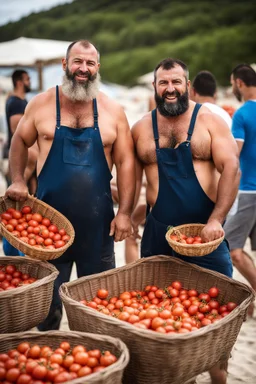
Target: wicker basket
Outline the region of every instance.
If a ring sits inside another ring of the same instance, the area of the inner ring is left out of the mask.
[[[17,347],[20,342],[27,341],[33,344],[37,344],[40,346],[48,345],[53,348],[57,348],[62,341],[68,341],[72,347],[79,344],[83,345],[88,349],[92,349],[109,350],[119,358],[115,363],[108,367],[103,371],[89,375],[85,377],[78,378],[74,380],[68,381],[68,383],[77,384],[91,383],[104,384],[121,384],[124,369],[127,365],[129,361],[129,352],[127,347],[121,340],[107,336],[100,336],[95,334],[75,332],[54,331],[42,332],[44,333],[34,332],[28,332],[24,333],[0,335],[0,353],[6,352]]]
[[[179,254],[187,256],[204,256],[214,251],[220,244],[224,240],[224,236],[218,239],[206,243],[198,244],[190,244],[180,243],[175,241],[170,238],[170,235],[175,234],[183,234],[187,236],[201,236],[201,232],[205,225],[203,224],[198,224],[186,224],[170,228],[167,232],[165,237],[170,246],[173,250]]]
[[[24,206],[30,206],[35,213],[39,213],[43,216],[47,218],[60,229],[65,229],[66,233],[70,236],[70,240],[63,247],[56,249],[46,249],[36,248],[28,244],[21,241],[10,232],[6,229],[4,224],[0,223],[0,232],[14,247],[18,249],[25,254],[33,258],[40,260],[50,260],[55,259],[61,256],[72,244],[74,240],[75,235],[73,226],[67,218],[59,212],[49,205],[42,201],[32,196],[29,196],[26,201],[21,202],[17,202],[6,197],[0,197],[0,215],[9,208],[14,208],[20,210]]]
[[[10,290],[0,292],[0,333],[20,332],[28,330],[37,325],[47,317],[52,299],[54,281],[59,273],[55,267],[49,263],[34,260],[27,257],[20,257],[2,256],[0,259],[0,265],[14,264],[22,273],[27,273],[31,276],[40,279],[33,283]]]
[[[181,384],[208,370],[218,361],[224,362],[229,358],[230,353],[246,315],[247,308],[254,299],[254,294],[252,289],[246,285],[226,277],[223,275],[168,256],[153,256],[148,258],[141,259],[135,262],[119,268],[90,276],[80,278],[72,282],[62,284],[59,291],[66,310],[70,329],[74,330],[105,334],[120,338],[125,342],[130,351],[130,363],[125,371],[124,383],[147,384]],[[182,282],[185,289],[195,288],[200,292],[206,292],[211,286],[217,286],[220,291],[219,299],[222,304],[233,300],[239,304],[230,314],[219,321],[196,331],[184,334],[162,334],[148,330],[138,329],[132,325],[101,313],[78,302],[83,299],[91,299],[95,296],[98,289],[103,287],[109,290],[110,297],[115,296],[126,290],[142,290],[147,285],[156,285],[160,287],[167,287],[174,279]]]

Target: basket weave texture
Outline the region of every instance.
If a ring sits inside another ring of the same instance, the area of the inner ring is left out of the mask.
[[[59,273],[55,267],[49,263],[40,261],[33,260],[28,257],[20,257],[2,256],[0,259],[0,265],[4,265],[11,264],[16,266],[22,273],[26,273],[38,279],[34,283],[25,285],[11,290],[1,291],[0,294],[0,333],[6,333],[26,331],[36,326],[47,317],[52,299],[54,281],[57,277]]]
[[[206,243],[196,244],[190,244],[180,243],[175,241],[170,238],[170,235],[177,234],[183,234],[187,236],[201,236],[201,232],[205,225],[203,224],[198,224],[186,224],[170,228],[166,233],[166,239],[172,249],[179,254],[187,256],[204,256],[212,252],[217,249],[217,248],[224,239],[224,236],[218,239]]]
[[[119,339],[108,336],[98,335],[88,333],[56,331],[49,331],[47,332],[28,332],[24,333],[0,335],[0,353],[6,352],[17,347],[19,343],[26,341],[30,342],[32,344],[37,344],[40,346],[48,345],[53,348],[56,349],[63,340],[68,341],[72,347],[73,347],[79,344],[84,346],[88,349],[93,349],[108,350],[117,356],[118,360],[110,366],[105,368],[103,371],[89,375],[85,377],[78,378],[67,382],[74,384],[96,383],[99,384],[121,384],[124,369],[127,365],[129,361],[129,351],[125,344]]]
[[[223,275],[168,256],[151,256],[119,268],[90,276],[80,278],[72,282],[62,284],[59,291],[66,310],[70,329],[105,334],[120,338],[125,342],[130,351],[130,363],[125,371],[124,383],[147,384],[182,384],[210,368],[218,361],[225,362],[229,358],[231,350],[235,342],[241,326],[245,318],[247,308],[254,299],[254,291],[246,285],[226,277]],[[101,313],[89,307],[82,305],[78,301],[84,299],[91,300],[99,288],[106,288],[109,292],[109,297],[115,296],[126,290],[141,290],[147,285],[156,285],[160,287],[165,287],[175,280],[181,281],[185,289],[195,289],[203,293],[213,286],[217,286],[220,291],[219,300],[222,304],[234,300],[238,305],[229,315],[217,322],[193,332],[182,334],[174,334],[166,335],[148,330],[138,329],[132,325]]]
[[[9,232],[1,222],[0,225],[0,232],[13,246],[32,258],[45,261],[55,259],[61,256],[73,243],[75,234],[74,229],[72,225],[68,219],[58,211],[49,205],[42,201],[30,195],[25,201],[21,202],[17,202],[8,198],[4,196],[5,197],[0,197],[0,215],[4,212],[9,208],[21,210],[23,206],[30,206],[34,213],[39,213],[43,216],[47,218],[60,229],[65,229],[66,233],[70,236],[70,240],[63,247],[56,249],[37,248],[26,243],[20,240]]]

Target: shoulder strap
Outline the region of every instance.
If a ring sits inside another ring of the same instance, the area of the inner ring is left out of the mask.
[[[153,129],[155,144],[156,144],[156,148],[159,149],[159,139],[157,123],[157,110],[155,109],[151,111],[152,121]]]
[[[94,128],[97,129],[98,129],[98,116],[97,103],[96,99],[97,98],[93,99],[93,103],[94,119]]]
[[[191,137],[193,133],[196,119],[198,112],[202,105],[197,103],[194,108],[190,123],[190,124],[188,132],[187,141],[189,142],[191,141]]]
[[[60,110],[59,93],[59,88],[57,84],[56,86],[56,128],[59,129],[60,127],[61,118],[60,114]]]

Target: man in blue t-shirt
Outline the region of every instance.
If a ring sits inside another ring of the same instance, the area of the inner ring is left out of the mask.
[[[240,64],[232,71],[231,78],[231,83],[233,88],[233,92],[239,101],[244,100],[245,102],[242,107],[237,110],[233,117],[232,132],[237,142],[240,155],[240,159],[241,177],[237,202],[236,212],[229,216],[224,228],[227,240],[229,241],[232,259],[234,264],[239,271],[248,281],[256,291],[256,270],[254,262],[248,254],[243,249],[247,238],[250,237],[252,253],[256,251],[256,74],[253,68],[246,64]]]

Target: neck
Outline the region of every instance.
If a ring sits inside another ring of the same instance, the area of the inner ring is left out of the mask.
[[[243,92],[243,95],[244,101],[252,100],[256,100],[256,87],[252,86],[253,87],[246,87]]]
[[[25,99],[25,94],[24,90],[16,88],[16,90],[15,88],[13,94],[18,97],[22,99]]]
[[[216,104],[216,101],[214,97],[208,96],[198,96],[197,98],[197,102],[201,104],[208,102],[214,104]]]

